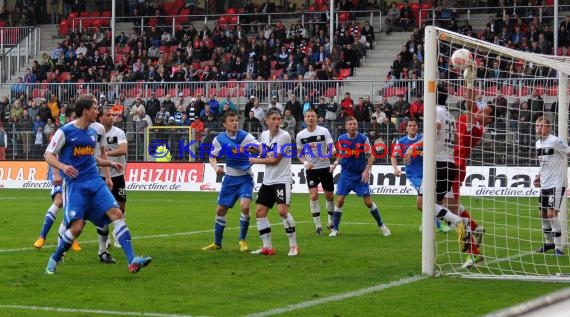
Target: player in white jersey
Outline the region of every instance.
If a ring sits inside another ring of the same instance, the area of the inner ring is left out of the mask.
[[[296,137],[297,152],[299,157],[300,162],[304,165],[306,175],[306,179],[310,195],[310,209],[316,228],[316,235],[322,235],[323,230],[320,217],[320,207],[318,199],[318,185],[321,184],[323,189],[326,201],[326,208],[328,215],[328,229],[332,230],[334,209],[334,199],[333,195],[334,187],[333,175],[330,169],[330,162],[329,158],[334,154],[334,145],[333,140],[328,129],[317,125],[317,117],[316,112],[312,109],[308,109],[304,117],[307,127],[298,133]]]
[[[551,133],[550,121],[545,117],[539,117],[536,121],[535,128],[538,139],[536,142],[537,156],[540,167],[539,172],[534,181],[535,186],[541,188],[539,199],[542,223],[542,227],[546,241],[536,252],[543,253],[553,248],[555,249],[555,255],[563,256],[563,243],[561,235],[561,225],[558,215],[562,201],[565,197],[567,182],[567,156],[570,156],[570,148],[565,141]]]
[[[464,249],[465,242],[470,240],[465,238],[468,233],[465,229],[467,221],[457,215],[444,205],[446,196],[451,191],[453,183],[456,177],[458,170],[455,164],[454,153],[454,148],[456,141],[456,125],[455,120],[447,108],[446,104],[448,93],[447,88],[441,82],[437,87],[438,91],[437,96],[436,119],[436,183],[436,206],[435,210],[437,218],[447,221],[451,227],[456,229],[460,246],[460,251]],[[423,146],[423,140],[409,147],[405,159],[407,165],[411,160],[413,150]]]
[[[272,245],[271,240],[271,228],[267,216],[268,211],[276,204],[278,212],[282,219],[289,241],[290,247],[288,256],[297,256],[299,252],[296,240],[295,223],[293,217],[289,212],[289,208],[291,196],[292,176],[291,169],[291,158],[293,155],[293,150],[289,133],[280,129],[281,117],[279,110],[275,109],[269,109],[265,114],[265,120],[268,130],[262,132],[260,139],[260,156],[256,158],[250,158],[251,164],[262,164],[266,165],[263,182],[258,194],[256,202],[256,213],[257,227],[264,246],[261,249],[251,252],[255,254],[271,255],[275,254],[275,250]]]
[[[104,138],[107,144],[106,155],[109,161],[117,162],[126,167],[126,157],[128,146],[126,136],[124,131],[117,127],[113,126],[113,115],[110,107],[105,107],[99,111],[99,121],[103,126],[105,130]],[[124,217],[127,209],[125,209],[127,198],[126,191],[126,187],[124,175],[124,170],[120,170],[110,169],[110,177],[113,185],[111,191],[118,203]],[[119,243],[114,236],[114,247],[121,248]],[[104,175],[104,171],[100,169],[102,175]],[[110,244],[108,241],[106,247],[108,248]]]

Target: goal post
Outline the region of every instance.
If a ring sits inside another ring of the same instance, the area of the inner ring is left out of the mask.
[[[533,180],[538,171],[538,162],[536,156],[534,122],[541,115],[551,120],[552,132],[563,140],[568,141],[568,76],[570,72],[570,59],[521,51],[476,39],[429,25],[425,30],[424,83],[424,127],[423,162],[422,273],[429,276],[441,274],[480,278],[566,280],[570,275],[569,249],[564,249],[565,255],[557,256],[551,251],[537,254],[537,250],[546,241],[538,201],[540,189],[533,186]],[[462,247],[454,231],[447,233],[436,232],[435,224],[436,170],[436,110],[439,84],[447,86],[447,100],[445,105],[453,116],[471,131],[472,126],[484,132],[477,141],[477,145],[467,150],[466,173],[461,189],[459,213],[470,216],[473,221],[466,224],[468,236],[475,227],[483,238],[476,253]],[[463,96],[466,90],[462,71],[456,70],[449,64],[453,51],[464,47],[473,54],[476,67],[475,83],[473,89],[475,113],[477,108],[493,109],[488,122],[481,116],[466,116],[466,105]],[[559,215],[563,245],[568,243],[566,199],[563,199]],[[467,253],[476,254],[480,251],[477,263],[471,267],[465,266]],[[475,119],[465,124],[466,117]],[[533,43],[532,50],[537,50]]]

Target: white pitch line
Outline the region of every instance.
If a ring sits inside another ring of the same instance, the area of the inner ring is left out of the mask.
[[[244,316],[246,317],[259,317],[270,316],[307,308],[331,302],[341,301],[347,299],[385,290],[391,288],[400,286],[416,282],[427,278],[426,276],[415,276],[394,281],[388,283],[380,284],[374,286],[353,291],[339,294],[323,298],[303,302],[269,310],[262,312],[255,313]]]
[[[202,230],[196,231],[184,232],[165,234],[147,235],[132,237],[132,240],[155,239],[158,238],[168,238],[172,237],[185,236],[196,235],[206,233],[210,233],[214,231],[212,228],[208,230]],[[33,247],[24,247],[22,248],[0,249],[0,254],[5,253],[9,253],[25,251],[38,250]],[[98,243],[98,240],[86,240],[84,241],[80,240],[81,244],[91,244]],[[54,244],[52,245],[47,245],[43,247],[43,249],[54,248],[57,246]],[[234,227],[230,228],[226,228],[225,230],[234,230],[241,229],[238,227]],[[312,221],[298,221],[297,224],[304,223],[312,223]],[[277,225],[276,223],[271,225]]]
[[[191,315],[169,314],[157,313],[135,312],[129,312],[115,311],[103,310],[81,309],[66,308],[54,307],[34,306],[18,305],[0,305],[0,309],[11,309],[33,311],[45,311],[63,313],[74,313],[72,314],[82,313],[102,315],[132,316],[160,317],[198,317]]]
[[[134,240],[152,239],[161,238],[166,238],[182,236],[187,236],[214,232],[213,228],[208,230],[204,230],[166,234],[161,234],[141,236],[137,236],[132,238]],[[22,248],[0,249],[0,254],[4,253],[8,253],[38,250],[33,247],[24,247]],[[369,222],[364,223],[356,222],[344,222],[343,225],[369,225],[374,224]],[[98,243],[98,240],[87,240],[83,241],[79,241],[83,244],[91,244]],[[52,245],[44,245],[43,249],[55,248],[57,246],[54,244]],[[413,225],[401,224],[391,224],[391,226],[411,226]],[[297,221],[296,224],[308,223],[312,223],[312,221]],[[224,230],[234,230],[241,229],[238,227],[231,228],[227,228]],[[271,224],[274,225],[279,225],[277,224]]]

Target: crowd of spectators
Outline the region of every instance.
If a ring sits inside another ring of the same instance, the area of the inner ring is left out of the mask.
[[[556,94],[555,88],[557,72],[548,67],[517,60],[504,58],[480,49],[474,52],[476,58],[477,70],[476,78],[480,93],[476,98],[481,102],[493,102],[502,110],[497,112],[498,120],[490,130],[501,132],[512,131],[521,136],[521,144],[528,144],[531,123],[533,118],[540,114],[554,116],[556,105],[544,102],[542,97],[548,90],[551,96]],[[444,0],[431,11],[437,26],[471,37],[513,49],[526,52],[551,55],[555,53],[565,56],[569,54],[570,38],[570,17],[565,17],[556,30],[552,27],[552,6],[547,6],[546,1],[532,0],[524,1],[508,0],[487,4],[498,7],[489,10],[493,12],[483,30],[475,30],[468,19],[460,23],[460,16],[457,10],[449,5],[448,0]],[[432,18],[423,19],[422,25],[414,30],[409,39],[397,54],[386,79],[383,96],[397,95],[398,101],[409,98],[411,105],[406,100],[397,123],[410,117],[421,118],[418,109],[422,109],[424,59],[425,55],[423,37],[425,26],[431,24]],[[405,17],[410,17],[410,10],[408,3],[399,4],[393,3],[387,10],[387,34],[396,29],[404,31],[409,28],[411,21],[415,26],[419,22]],[[457,94],[461,82],[462,76],[460,72],[453,71],[449,59],[454,48],[442,44],[438,61],[438,77],[450,79],[457,84],[449,88],[450,93]],[[558,32],[558,51],[554,52],[554,32]],[[528,97],[528,101],[522,102],[513,95]],[[457,109],[463,109],[460,103]]]

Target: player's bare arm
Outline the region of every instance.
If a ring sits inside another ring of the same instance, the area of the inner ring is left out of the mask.
[[[108,150],[105,154],[109,157],[116,157],[120,156],[128,154],[127,153],[128,146],[127,143],[121,143],[123,144],[119,144],[118,148],[113,150]]]
[[[56,154],[50,152],[46,152],[45,155],[45,159],[47,163],[53,167],[58,170],[61,170],[64,174],[69,176],[73,178],[77,177],[79,172],[73,167],[74,166],[64,164],[59,161],[57,155],[54,155]]]
[[[361,178],[363,183],[369,183],[370,177],[370,172],[375,158],[374,157],[370,152],[367,152],[365,155],[367,160],[367,164],[366,167],[362,173]]]
[[[224,173],[224,167],[218,165],[217,160],[215,157],[210,157],[209,159],[209,163],[212,168],[216,173],[216,174],[220,175]]]
[[[277,165],[281,160],[283,156],[279,153],[276,154],[276,156],[273,156],[273,153],[267,153],[268,156],[264,158],[251,158],[249,159],[250,163],[255,164],[273,165]]]

